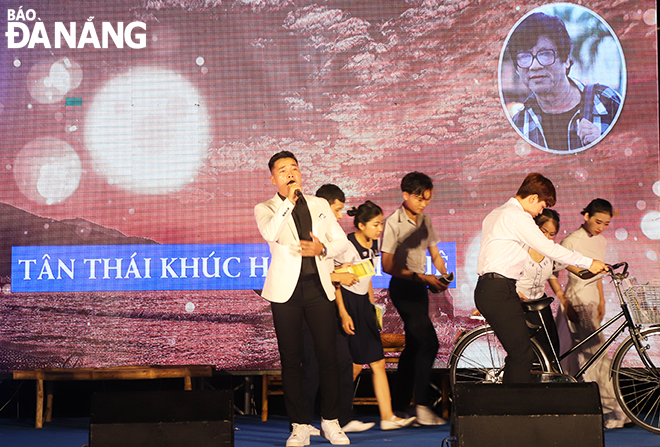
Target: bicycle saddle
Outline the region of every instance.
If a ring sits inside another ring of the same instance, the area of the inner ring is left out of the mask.
[[[521,305],[526,312],[537,312],[543,309],[553,302],[555,298],[548,296],[537,300],[527,300],[521,301]]]

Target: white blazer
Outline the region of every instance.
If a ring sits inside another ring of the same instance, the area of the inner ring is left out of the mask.
[[[283,303],[289,300],[293,293],[300,275],[302,260],[299,248],[300,241],[295,223],[292,216],[294,205],[289,199],[282,200],[277,193],[273,198],[255,206],[254,211],[258,227],[262,237],[269,243],[271,258],[262,293],[262,297],[271,302]],[[326,199],[304,195],[310,212],[312,223],[312,232],[325,246],[327,250],[326,256],[316,256],[315,259],[321,282],[329,300],[335,300],[334,287],[331,281],[330,274],[334,268],[333,258],[348,249],[349,242],[343,230],[337,221]]]

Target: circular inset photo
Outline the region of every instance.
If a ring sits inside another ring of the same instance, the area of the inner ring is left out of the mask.
[[[589,9],[575,4],[555,3],[536,8],[520,19],[510,31],[500,55],[499,68],[499,86],[501,100],[508,120],[521,137],[536,148],[552,153],[563,154],[580,152],[597,144],[611,131],[622,110],[626,90],[627,74],[622,47],[613,30],[602,18]]]

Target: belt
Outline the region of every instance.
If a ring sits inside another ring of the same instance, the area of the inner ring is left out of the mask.
[[[480,276],[480,278],[495,279],[503,279],[511,281],[515,281],[514,279],[510,278],[507,277],[500,274],[491,272],[492,273],[486,273]]]

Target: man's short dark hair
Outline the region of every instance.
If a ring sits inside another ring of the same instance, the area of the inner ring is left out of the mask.
[[[337,185],[331,184],[325,184],[318,188],[315,194],[318,198],[319,197],[326,199],[331,206],[337,199],[342,203],[346,202],[345,194]]]
[[[516,64],[516,56],[518,52],[530,50],[536,45],[539,37],[544,36],[552,41],[556,47],[558,59],[563,62],[566,61],[571,51],[571,42],[570,37],[562,20],[555,16],[548,15],[542,12],[538,12],[530,15],[523,20],[516,28],[510,37],[508,46],[509,50],[509,54],[515,66]]]
[[[404,192],[415,195],[422,195],[425,191],[433,189],[433,183],[430,177],[426,174],[419,172],[415,171],[409,173],[404,176],[401,182],[401,190]]]
[[[272,170],[276,161],[280,159],[289,158],[293,159],[296,163],[297,164],[299,163],[298,162],[295,156],[292,152],[288,151],[280,151],[272,156],[269,161],[268,164],[269,169],[272,173]]]
[[[556,201],[556,191],[554,186],[551,181],[539,173],[529,173],[517,191],[516,196],[522,199],[532,195],[537,195],[539,201],[545,202],[547,207],[551,207],[555,205]]]

